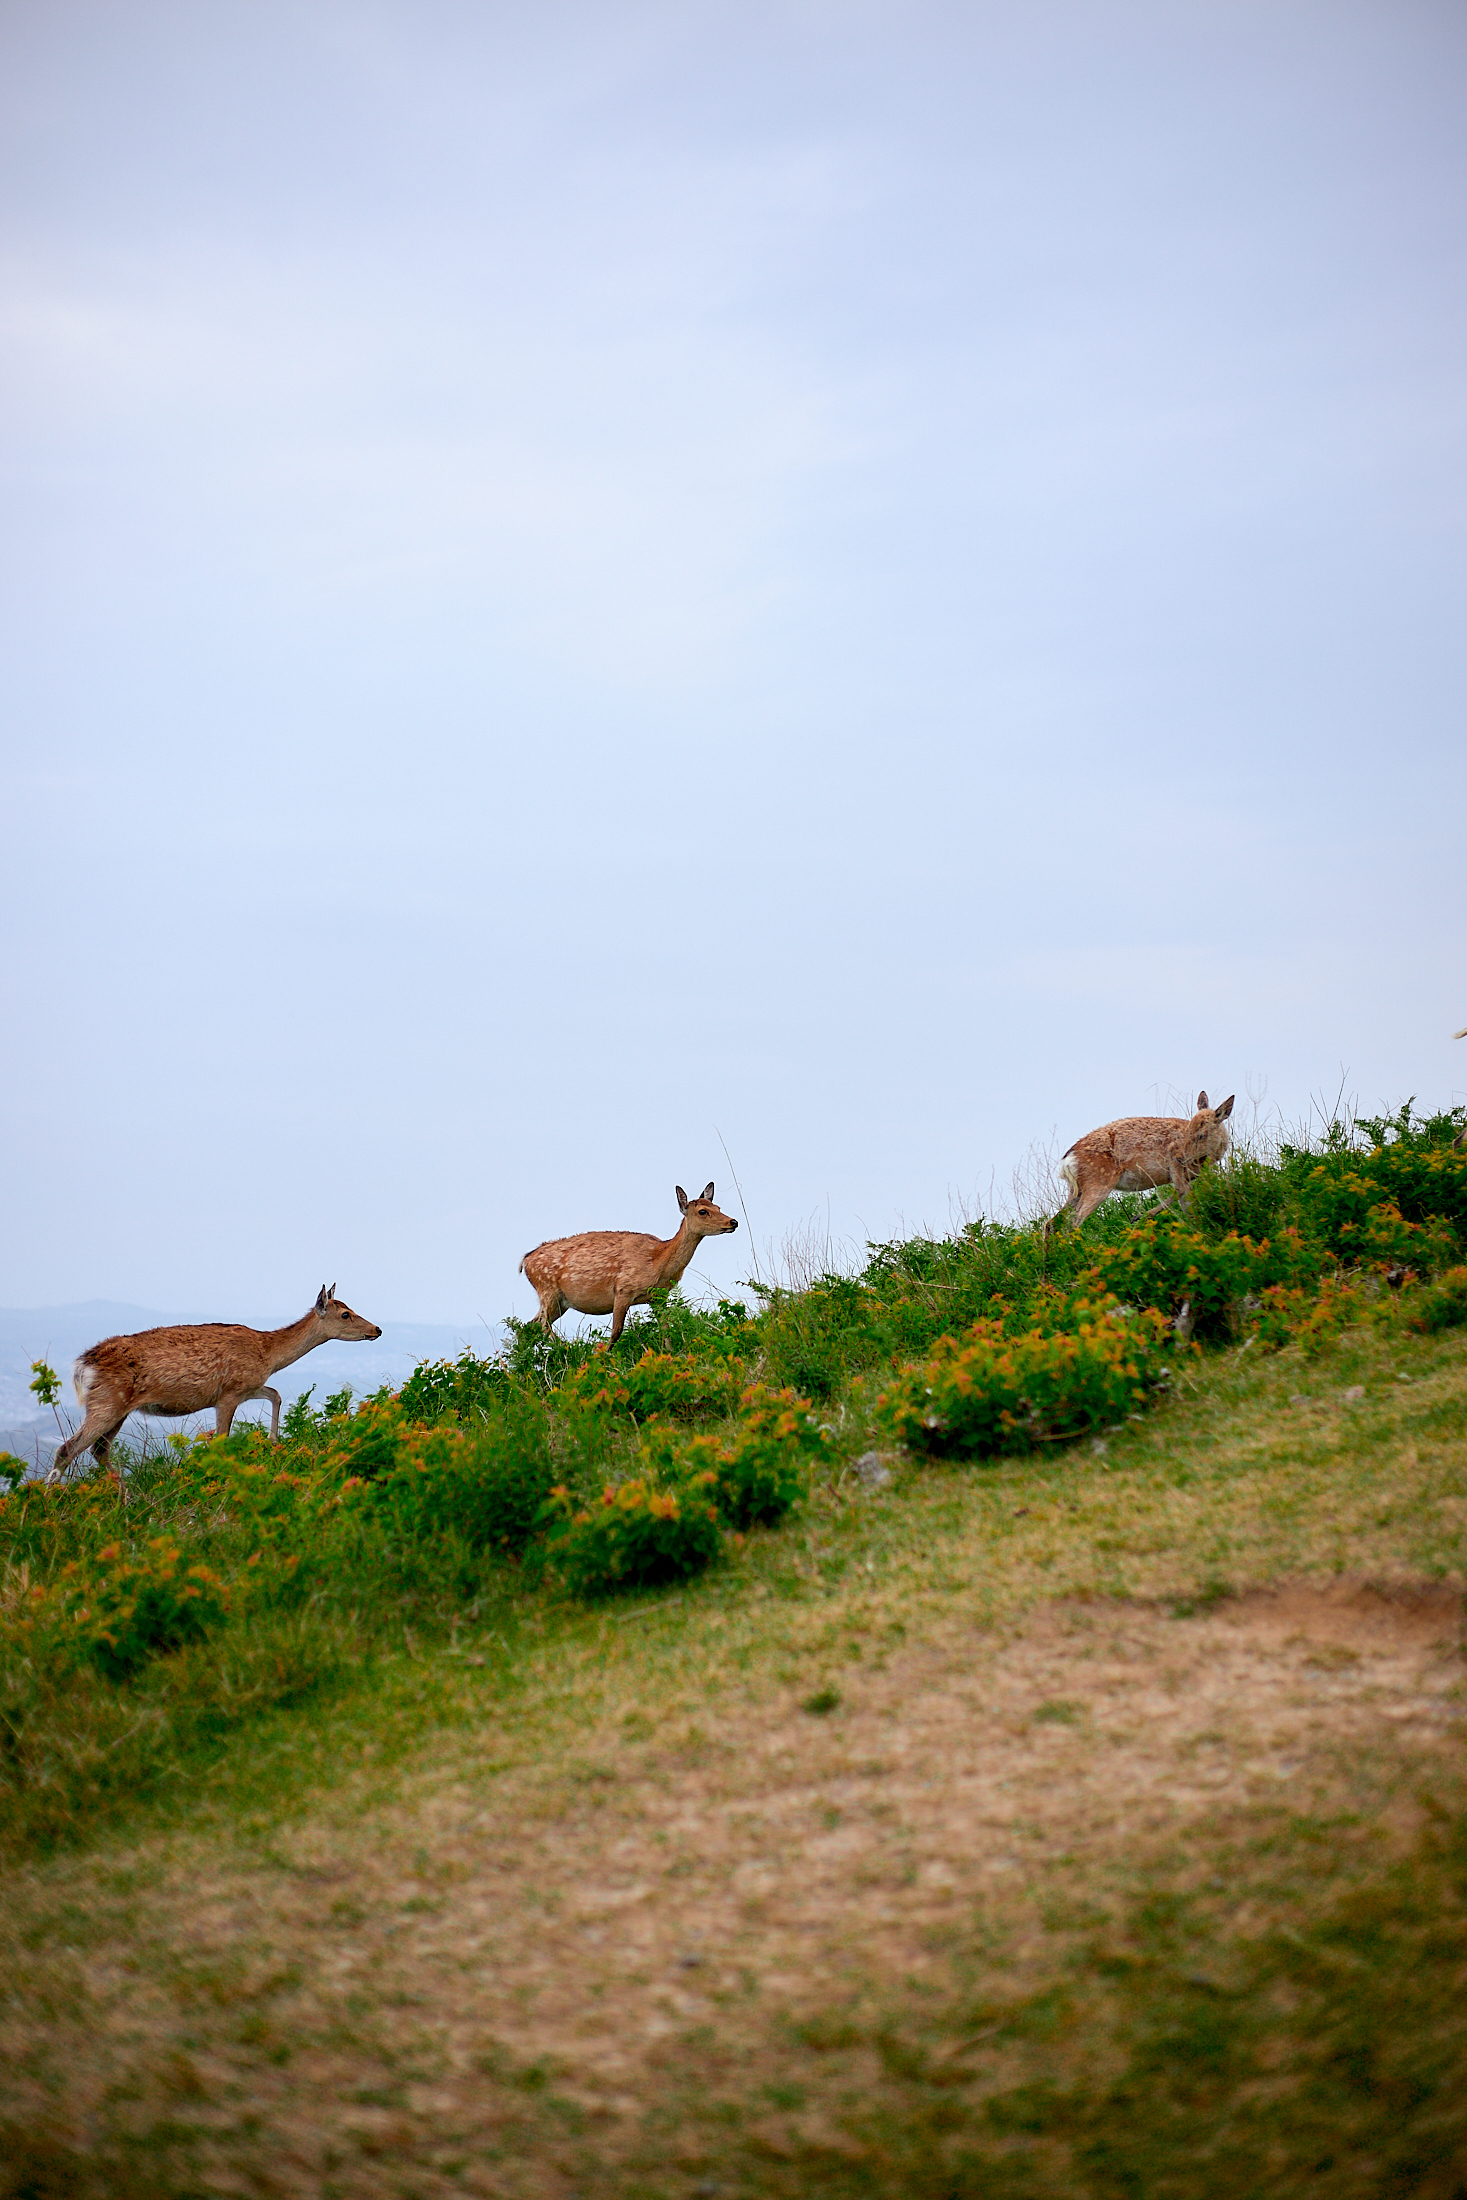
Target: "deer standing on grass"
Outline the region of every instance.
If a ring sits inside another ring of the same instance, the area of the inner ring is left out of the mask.
[[[538,1320],[548,1335],[567,1308],[586,1314],[613,1314],[610,1343],[618,1341],[631,1306],[649,1303],[652,1291],[676,1284],[690,1264],[701,1237],[735,1231],[739,1224],[715,1206],[713,1181],[691,1202],[680,1185],[674,1188],[683,1220],[677,1235],[664,1242],[647,1233],[624,1231],[594,1231],[542,1243],[524,1256],[518,1267],[536,1289],[539,1301]]]
[[[335,1298],[335,1286],[322,1288],[313,1307],[299,1321],[278,1330],[260,1331],[236,1324],[175,1325],[104,1339],[76,1360],[72,1378],[84,1415],[83,1426],[57,1451],[49,1473],[55,1478],[88,1446],[99,1465],[107,1466],[111,1443],[130,1413],[179,1417],[214,1408],[217,1436],[228,1436],[236,1410],[245,1400],[264,1399],[271,1403],[271,1441],[278,1439],[281,1399],[266,1378],[329,1340],[376,1340],[383,1331]]]
[[[1070,1193],[1054,1222],[1072,1211],[1076,1226],[1084,1222],[1112,1192],[1146,1190],[1171,1182],[1180,1200],[1185,1201],[1192,1182],[1206,1161],[1221,1161],[1229,1151],[1230,1137],[1224,1126],[1234,1107],[1234,1096],[1211,1108],[1206,1091],[1198,1094],[1197,1110],[1189,1119],[1148,1117],[1120,1118],[1084,1135],[1069,1148],[1059,1169]]]

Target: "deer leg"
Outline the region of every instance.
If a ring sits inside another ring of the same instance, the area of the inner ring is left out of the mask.
[[[614,1296],[613,1313],[613,1322],[609,1342],[614,1345],[621,1336],[629,1310],[636,1301],[632,1294],[624,1295],[618,1293]]]
[[[1100,1183],[1090,1185],[1081,1194],[1075,1205],[1074,1220],[1077,1227],[1084,1223],[1110,1195],[1114,1185]]]
[[[568,1303],[558,1289],[552,1289],[539,1293],[539,1310],[537,1318],[540,1325],[547,1335],[552,1334],[555,1323],[566,1310]]]
[[[271,1421],[271,1442],[278,1441],[281,1401],[279,1392],[267,1385],[246,1393],[238,1400],[237,1404],[255,1400],[270,1402],[272,1408]]]
[[[1118,1187],[1119,1172],[1111,1161],[1105,1160],[1098,1165],[1092,1164],[1085,1180],[1077,1176],[1073,1193],[1074,1221],[1076,1227],[1081,1226]]]
[[[90,1448],[97,1463],[106,1467],[111,1444],[126,1418],[126,1413],[114,1419],[104,1410],[88,1413],[81,1428],[65,1441],[54,1456],[47,1474],[47,1481],[59,1478],[77,1457]]]
[[[112,1442],[122,1424],[118,1424],[105,1431],[94,1440],[92,1448],[94,1458],[99,1466],[111,1475],[122,1498],[126,1499],[126,1487],[120,1472],[112,1463],[110,1456]]]
[[[1044,1234],[1046,1241],[1064,1219],[1072,1213],[1078,1202],[1080,1195],[1078,1181],[1071,1186],[1068,1197],[1054,1216],[1045,1223]]]
[[[240,1397],[220,1399],[215,1407],[216,1419],[216,1439],[227,1438],[230,1434],[234,1415],[242,1401]]]

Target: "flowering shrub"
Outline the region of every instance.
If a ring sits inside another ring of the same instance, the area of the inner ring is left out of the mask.
[[[672,1354],[646,1352],[628,1367],[615,1364],[605,1355],[572,1371],[556,1386],[556,1403],[596,1411],[623,1411],[642,1421],[660,1413],[680,1417],[732,1410],[746,1381],[744,1361],[703,1352]]]
[[[1303,1178],[1298,1194],[1312,1231],[1337,1258],[1422,1264],[1424,1255],[1433,1263],[1452,1256],[1459,1230],[1467,1233],[1467,1151],[1394,1142],[1366,1155],[1331,1155],[1314,1165]]]
[[[1046,1334],[1036,1330],[1008,1337],[999,1322],[980,1318],[963,1339],[941,1338],[929,1360],[877,1397],[877,1417],[897,1440],[923,1450],[966,1454],[1025,1449],[1037,1442],[1063,1440],[1101,1423],[1114,1422],[1143,1403],[1149,1390],[1168,1380],[1167,1350],[1175,1336],[1165,1316],[1153,1308],[1129,1315],[1121,1309],[1078,1306],[1073,1329]]]
[[[1264,1289],[1249,1312],[1249,1326],[1262,1344],[1276,1350],[1288,1344],[1298,1344],[1311,1357],[1333,1342],[1341,1330],[1360,1315],[1360,1295],[1345,1279],[1329,1278],[1315,1290],[1274,1285]]]
[[[1457,1243],[1451,1226],[1439,1220],[1423,1223],[1406,1220],[1394,1200],[1385,1200],[1370,1207],[1360,1222],[1341,1222],[1335,1235],[1340,1256],[1372,1267],[1411,1268],[1428,1273],[1452,1258]]]
[[[326,1472],[369,1481],[395,1468],[410,1425],[406,1411],[396,1398],[366,1401],[354,1415],[346,1416],[332,1426],[332,1439],[323,1459]]]
[[[642,1450],[649,1467],[665,1480],[705,1489],[724,1522],[739,1531],[755,1525],[775,1525],[803,1500],[808,1486],[807,1471],[799,1444],[788,1434],[781,1436],[744,1429],[736,1424],[726,1435],[702,1434],[677,1442],[654,1433]]]
[[[564,1487],[553,1491],[544,1518],[551,1531],[549,1556],[573,1592],[589,1596],[683,1579],[705,1569],[717,1557],[721,1543],[720,1519],[710,1496],[711,1475],[704,1474],[678,1491],[658,1489],[645,1480],[632,1480],[605,1492],[594,1506],[577,1509]]]
[[[392,1461],[368,1480],[353,1474],[342,1485],[338,1504],[348,1516],[369,1516],[401,1541],[437,1540],[452,1535],[473,1550],[498,1550],[518,1557],[536,1534],[555,1479],[544,1416],[529,1406],[510,1407],[469,1429],[401,1424]]]
[[[18,1484],[0,1496],[0,1553],[9,1565],[26,1565],[49,1573],[70,1559],[91,1555],[121,1529],[123,1514],[117,1485],[109,1474],[100,1472],[85,1479],[53,1484],[34,1480]]]
[[[330,1424],[330,1440],[319,1455],[294,1455],[308,1470],[303,1476],[277,1464],[281,1453],[256,1434],[198,1445],[187,1463],[207,1500],[218,1504],[233,1523],[250,1522],[253,1535],[268,1546],[299,1533],[312,1515],[385,1529],[395,1547],[455,1536],[472,1550],[494,1549],[519,1555],[529,1543],[555,1477],[544,1413],[532,1399],[510,1396],[465,1428],[446,1420],[430,1425],[412,1422],[399,1399],[374,1399]]]
[[[721,1515],[735,1528],[742,1530],[754,1525],[774,1526],[804,1499],[809,1480],[797,1437],[741,1430],[732,1442],[720,1448],[714,1472],[713,1495]]]
[[[162,1537],[149,1540],[146,1556],[129,1560],[115,1542],[99,1551],[90,1571],[74,1562],[65,1569],[56,1589],[70,1639],[113,1680],[127,1679],[147,1658],[202,1638],[227,1618],[228,1595],[218,1575],[205,1565],[184,1563],[177,1545]]]
[[[1101,1250],[1092,1272],[1101,1289],[1122,1301],[1174,1313],[1185,1302],[1190,1303],[1195,1334],[1213,1337],[1227,1330],[1232,1310],[1245,1296],[1279,1284],[1299,1284],[1317,1274],[1322,1260],[1294,1229],[1286,1229],[1258,1243],[1233,1231],[1216,1240],[1203,1237],[1173,1210],[1165,1210],[1132,1229],[1121,1242]]]
[[[1456,1266],[1447,1270],[1434,1285],[1411,1293],[1405,1311],[1406,1325],[1412,1329],[1429,1334],[1467,1322],[1467,1266]]]
[[[302,1475],[281,1463],[281,1454],[256,1430],[238,1436],[201,1442],[179,1463],[175,1487],[180,1495],[192,1488],[200,1501],[226,1523],[244,1529],[256,1550],[284,1551],[297,1539],[309,1519],[321,1511],[326,1494],[318,1474]]]
[[[766,1436],[780,1440],[792,1439],[804,1449],[818,1451],[827,1440],[828,1433],[820,1422],[810,1399],[791,1388],[774,1389],[757,1382],[743,1391],[740,1398],[739,1419],[742,1428],[750,1435]]]
[[[504,1398],[512,1385],[509,1370],[500,1360],[483,1360],[467,1349],[454,1361],[421,1362],[401,1388],[399,1398],[406,1415],[415,1422],[431,1422],[445,1417],[471,1422]]]

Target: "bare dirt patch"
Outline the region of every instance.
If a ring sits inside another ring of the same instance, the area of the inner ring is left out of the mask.
[[[649,1733],[645,1699],[609,1688],[600,1717],[573,1740],[547,1728],[541,1748],[493,1724],[443,1747],[398,1802],[369,1821],[322,1812],[293,1826],[266,1855],[177,1844],[154,1858],[150,1892],[100,1903],[86,1865],[72,1868],[85,1922],[15,1948],[3,2033],[13,2117],[43,2124],[77,2153],[166,2126],[209,2190],[519,2193],[581,2190],[647,2134],[677,2083],[767,2096],[777,2126],[781,2047],[792,2026],[866,2022],[903,1999],[967,1990],[1014,1996],[1054,1971],[1056,1905],[1099,1915],[1159,1853],[1194,1843],[1200,1872],[1262,1822],[1368,1820],[1376,1848],[1408,1843],[1421,1821],[1420,1790],[1454,1780],[1464,1702],[1461,1586],[1388,1578],[1285,1583],[1194,1611],[1138,1602],[1058,1602],[1007,1632],[932,1613],[918,1642],[832,1641],[825,1688],[736,1680]],[[801,2108],[802,2130],[834,2128],[819,2102]]]

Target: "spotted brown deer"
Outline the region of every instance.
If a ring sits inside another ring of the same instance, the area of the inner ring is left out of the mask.
[[[281,1400],[266,1378],[328,1341],[377,1339],[382,1330],[335,1298],[335,1285],[322,1288],[312,1308],[299,1321],[278,1330],[260,1331],[236,1324],[173,1325],[105,1339],[84,1352],[74,1364],[73,1379],[84,1417],[82,1426],[59,1449],[49,1470],[54,1478],[89,1446],[98,1464],[107,1466],[111,1443],[129,1414],[179,1416],[214,1409],[218,1436],[228,1436],[236,1410],[245,1400],[264,1399],[271,1403],[271,1439],[278,1438]]]
[[[739,1225],[715,1205],[713,1181],[691,1202],[680,1185],[674,1189],[683,1219],[678,1233],[666,1242],[646,1233],[623,1231],[591,1231],[542,1243],[524,1256],[519,1267],[535,1289],[539,1300],[538,1320],[548,1335],[567,1308],[586,1314],[613,1314],[611,1342],[619,1340],[630,1307],[649,1302],[653,1291],[674,1285],[687,1269],[703,1236],[733,1232]]]
[[[1229,1149],[1230,1137],[1224,1126],[1234,1107],[1233,1094],[1214,1108],[1202,1090],[1191,1118],[1132,1117],[1115,1120],[1077,1139],[1063,1158],[1060,1171],[1070,1193],[1054,1222],[1072,1211],[1075,1224],[1083,1223],[1113,1192],[1151,1189],[1170,1182],[1180,1199],[1185,1201],[1192,1181],[1206,1162],[1223,1160]]]

